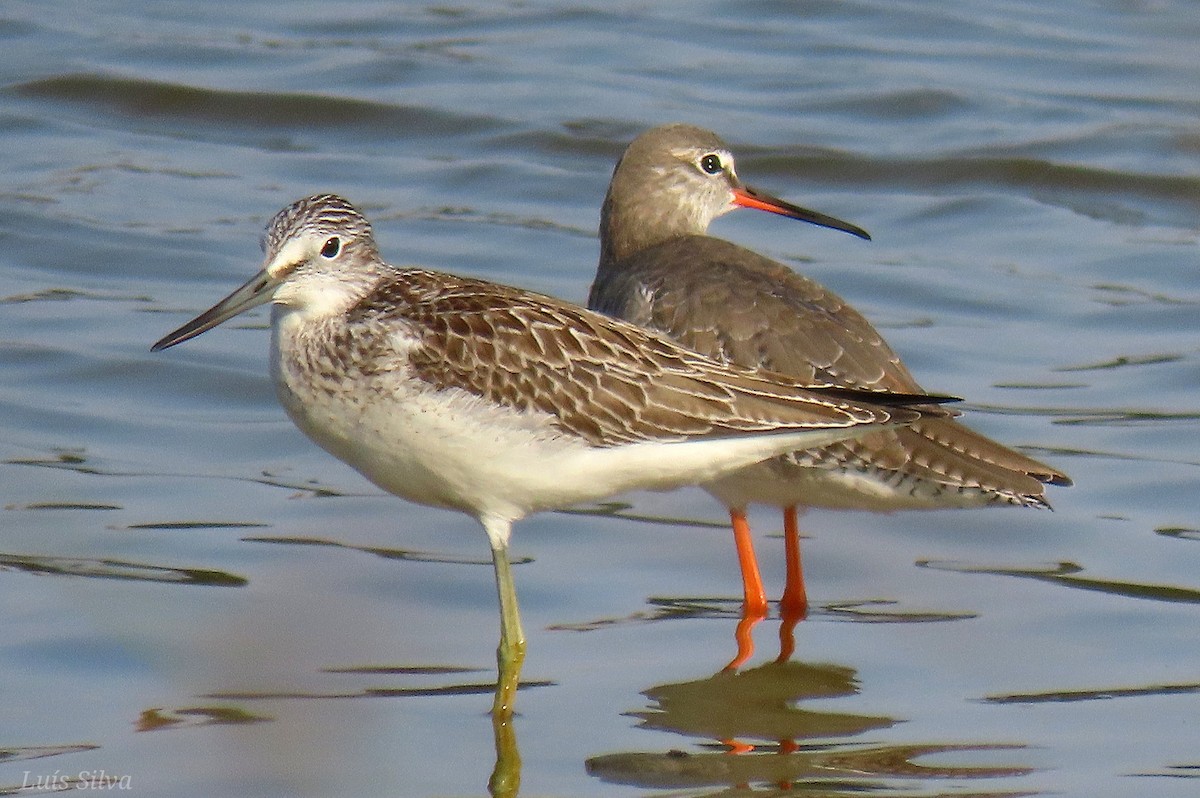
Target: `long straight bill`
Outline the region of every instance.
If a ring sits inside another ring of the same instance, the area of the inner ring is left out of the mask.
[[[270,300],[279,282],[264,269],[221,301],[198,316],[162,338],[151,347],[151,351],[157,352],[193,338],[235,316]]]

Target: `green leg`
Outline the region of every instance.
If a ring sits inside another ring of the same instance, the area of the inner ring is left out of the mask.
[[[493,553],[501,616],[501,639],[497,650],[498,678],[492,712],[497,758],[495,768],[489,781],[489,793],[496,798],[507,798],[517,796],[520,783],[521,760],[517,748],[512,716],[526,644],[521,626],[515,590],[506,548],[493,548]]]
[[[511,716],[521,668],[525,654],[526,644],[520,620],[518,604],[506,545],[493,545],[493,557],[499,601],[501,621],[501,639],[497,650],[498,680],[493,710],[494,717],[507,718]]]

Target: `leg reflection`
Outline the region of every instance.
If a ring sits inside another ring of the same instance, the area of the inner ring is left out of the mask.
[[[784,509],[784,526],[786,573],[785,589],[780,602],[780,652],[776,662],[783,663],[791,659],[795,649],[794,632],[797,625],[807,617],[808,603],[804,581],[800,544],[797,508],[793,505]]]
[[[762,612],[753,612],[743,604],[742,616],[735,629],[735,639],[737,647],[736,656],[722,670],[729,672],[735,671],[752,658],[755,649],[752,635],[754,627],[767,616],[765,608]]]
[[[755,649],[752,635],[754,627],[768,615],[768,607],[750,539],[749,528],[744,513],[731,511],[745,591],[741,618],[735,630],[736,656],[725,666],[724,671],[735,671],[751,659]],[[785,590],[779,603],[781,625],[779,632],[780,647],[776,662],[787,662],[793,656],[795,648],[795,630],[798,624],[807,617],[808,603],[803,574],[797,508],[793,505],[784,509],[784,529],[786,572]]]
[[[496,756],[496,762],[488,783],[489,794],[494,798],[514,798],[518,795],[521,778],[521,761],[511,709],[511,698],[505,701],[507,712],[499,712],[493,709],[492,718]],[[496,707],[502,704],[500,693],[505,689],[515,692],[518,674],[511,674],[511,687],[505,688],[506,674],[502,673],[505,665],[501,664],[501,672],[497,687]]]

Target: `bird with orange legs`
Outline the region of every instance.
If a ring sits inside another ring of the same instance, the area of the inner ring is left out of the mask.
[[[589,307],[666,335],[703,354],[739,366],[786,374],[797,379],[871,390],[919,393],[923,390],[901,360],[863,315],[822,285],[763,255],[706,233],[712,220],[737,208],[757,209],[870,239],[865,230],[842,220],[800,207],[741,183],[730,148],[716,135],[698,127],[676,124],[653,128],[633,140],[617,164],[601,211],[600,259],[588,302]],[[1046,508],[1045,485],[1071,485],[1063,472],[993,441],[945,415],[831,444],[786,454],[709,482],[703,487],[728,507],[740,564],[744,594],[743,621],[738,630],[739,653],[729,667],[737,667],[752,655],[750,628],[769,611],[745,510],[750,503],[773,505],[783,510],[787,584],[779,606],[786,625],[781,632],[781,660],[791,654],[791,629],[809,608],[800,553],[799,510],[808,507],[845,508],[881,511],[1010,505]]]

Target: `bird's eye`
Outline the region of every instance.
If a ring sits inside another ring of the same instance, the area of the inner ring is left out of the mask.
[[[700,160],[699,165],[702,171],[710,175],[714,175],[722,172],[724,167],[720,157],[714,153],[705,154]]]
[[[320,250],[320,254],[327,259],[332,259],[338,256],[341,249],[341,242],[339,238],[335,236],[329,238]]]

